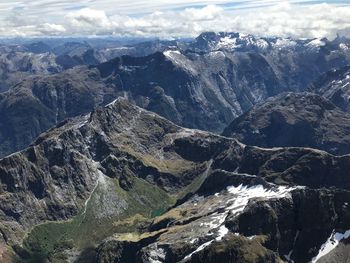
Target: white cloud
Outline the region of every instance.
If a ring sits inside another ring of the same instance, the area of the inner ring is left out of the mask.
[[[69,13],[65,18],[71,23],[73,27],[86,27],[86,26],[95,28],[108,27],[110,26],[110,21],[104,11],[96,10],[88,8],[84,8],[78,11]]]
[[[65,27],[61,25],[47,23],[43,23],[45,24],[40,25],[37,27],[40,32],[45,35],[45,34],[54,35],[62,33],[65,33],[66,31]]]
[[[206,21],[204,20],[211,21],[217,19],[224,13],[224,9],[219,7],[215,5],[209,5],[201,9],[195,8],[189,8],[185,9],[182,15],[185,19],[197,21]]]
[[[198,8],[192,6],[182,9],[170,9],[174,7],[203,4],[203,1],[193,0],[181,0],[157,1],[147,1],[147,8],[144,1],[138,0],[134,1],[118,0],[118,4],[112,6],[111,1],[100,0],[100,9],[98,9],[95,1],[90,1],[91,5],[88,7],[78,8],[80,4],[87,3],[82,0],[76,0],[74,4],[72,10],[64,15],[58,11],[51,17],[52,21],[48,21],[43,17],[38,17],[34,11],[27,11],[26,16],[7,17],[4,21],[4,28],[0,29],[0,35],[21,35],[25,36],[48,35],[99,35],[155,36],[163,38],[195,36],[204,31],[234,31],[248,33],[263,36],[278,36],[302,38],[325,37],[333,38],[337,32],[350,36],[350,5],[321,4],[303,5],[293,3],[302,1],[277,1],[273,0],[267,1],[204,1],[210,5]],[[58,5],[67,9],[69,0],[35,0],[33,6],[60,10]],[[126,10],[136,10],[136,8],[142,11],[136,16],[127,14]],[[232,3],[236,3],[239,8],[232,8]],[[162,10],[147,13],[146,10]],[[231,3],[231,5],[213,5]],[[269,5],[262,8],[258,7],[262,5]],[[141,14],[143,9],[147,14]],[[55,9],[51,6],[55,2]],[[50,2],[49,8],[45,5]],[[120,8],[120,12],[115,10]],[[28,8],[25,4],[24,9]]]

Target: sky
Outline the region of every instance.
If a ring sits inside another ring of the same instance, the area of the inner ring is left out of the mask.
[[[185,37],[194,37],[205,31],[225,32],[239,32],[263,36],[276,36],[298,38],[334,38],[337,34],[350,37],[350,0],[335,1],[303,0],[209,0],[205,1],[195,0],[0,0],[0,37],[84,36],[155,37],[166,39]]]

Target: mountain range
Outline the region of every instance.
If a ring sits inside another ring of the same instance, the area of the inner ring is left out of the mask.
[[[338,37],[334,40],[320,39],[263,38],[239,33],[207,33],[190,40],[117,42],[59,41],[55,44],[49,41],[3,44],[0,106],[0,261],[24,263],[128,263],[251,262],[306,263],[347,262],[349,258],[350,222],[350,114],[349,110],[350,78],[350,40]]]
[[[182,128],[153,113],[134,106],[122,98],[104,107],[97,109],[91,113],[65,122],[43,134],[28,149],[0,160],[1,188],[1,232],[6,256],[10,257],[14,255],[24,262],[60,262],[65,261],[90,262],[215,262],[231,254],[232,262],[279,262],[287,258],[294,259],[298,262],[308,262],[322,253],[321,247],[334,233],[348,233],[350,212],[348,206],[350,182],[347,172],[350,164],[349,156],[336,157],[321,151],[303,148],[287,148],[265,149],[247,146],[235,140],[205,132]],[[335,258],[344,258],[347,245],[341,240],[336,249],[344,251]],[[258,216],[260,224],[253,223]]]
[[[286,92],[295,92],[308,91],[314,82],[335,68],[346,66],[349,60],[347,49],[347,40],[337,39],[333,41],[322,40],[305,40],[293,41],[289,39],[256,39],[252,36],[236,34],[220,34],[206,33],[191,42],[157,42],[153,45],[140,43],[136,47],[143,47],[146,54],[155,47],[165,51],[139,57],[123,56],[98,64],[99,58],[89,59],[77,64],[84,64],[56,74],[40,74],[26,78],[4,93],[0,94],[0,118],[3,118],[0,129],[0,156],[4,156],[24,148],[41,133],[66,118],[88,112],[98,105],[104,105],[112,101],[115,97],[122,96],[128,98],[139,106],[157,113],[182,126],[220,133],[236,118],[253,107],[257,103],[263,102],[268,98]],[[86,48],[86,44],[75,44],[70,43],[55,48],[57,55],[72,57]],[[230,50],[227,46],[216,47],[223,40],[240,43],[245,49]],[[256,49],[261,40],[270,44],[263,49]],[[319,89],[316,93],[321,92],[321,85],[316,85]],[[17,115],[14,119],[11,114]],[[92,51],[88,54],[96,54]]]

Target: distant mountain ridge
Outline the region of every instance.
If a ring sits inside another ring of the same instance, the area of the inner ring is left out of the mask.
[[[350,39],[338,37],[333,40],[328,40],[327,38],[299,39],[275,37],[259,37],[249,34],[234,32],[221,32],[217,33],[213,32],[204,32],[196,38],[193,42],[189,44],[190,49],[197,51],[211,51],[218,50],[241,51],[248,52],[246,51],[267,52],[276,49],[274,50],[292,49],[296,51],[315,50],[327,49],[332,50],[340,49],[344,51],[348,50],[350,46]]]
[[[283,38],[258,38],[237,33],[204,33],[193,41],[156,41],[136,44],[125,49],[119,47],[115,50],[110,48],[95,50],[85,43],[69,43],[59,47],[59,57],[51,57],[58,67],[57,71],[61,71],[65,68],[74,67],[61,73],[39,73],[20,82],[6,93],[0,94],[0,139],[0,156],[4,156],[27,146],[36,136],[64,119],[88,112],[97,106],[107,104],[118,96],[126,97],[141,107],[155,112],[182,126],[212,131],[220,133],[236,118],[258,103],[284,92],[296,92],[305,91],[317,79],[325,73],[336,68],[350,65],[350,52],[345,48],[348,44],[347,39],[323,40],[302,40],[296,41],[289,39],[282,47],[275,43],[282,42]],[[136,47],[140,48],[137,55],[152,53],[139,57],[123,56],[101,63],[106,57],[103,52],[112,54],[134,52]],[[230,39],[230,45],[217,48],[217,44],[224,40]],[[262,39],[270,44],[264,50],[260,49]],[[43,44],[39,44],[32,49],[48,48]],[[33,55],[45,57],[52,53],[46,53]],[[57,63],[58,58],[62,58],[61,67]],[[296,45],[289,44],[294,41]]]

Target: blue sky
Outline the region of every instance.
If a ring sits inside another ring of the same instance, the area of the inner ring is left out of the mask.
[[[203,31],[237,31],[268,36],[275,35],[297,37],[333,37],[338,33],[348,36],[350,24],[350,1],[289,0],[210,0],[206,1],[194,0],[29,0],[0,0],[0,36],[27,36],[96,35],[137,36],[169,38],[188,36],[194,36]]]

